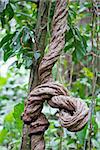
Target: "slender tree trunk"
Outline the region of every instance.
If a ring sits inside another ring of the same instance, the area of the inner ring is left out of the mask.
[[[50,3],[51,5],[51,0],[40,0],[39,4],[38,15],[37,23],[35,33],[35,37],[34,52],[36,52],[36,51],[40,52],[43,57],[44,52],[46,39],[47,25],[48,19],[49,7],[51,6]],[[39,84],[38,75],[38,71],[37,73],[39,62],[39,60],[33,60],[33,64],[31,69],[30,71],[29,86],[29,94],[30,92],[33,88]],[[24,123],[23,128],[22,137],[21,150],[30,150],[31,148],[31,144],[29,136],[28,137],[29,131],[29,126],[25,124]],[[33,138],[32,136],[31,138]]]

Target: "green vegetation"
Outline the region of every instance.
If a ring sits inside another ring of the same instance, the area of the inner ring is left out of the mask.
[[[48,107],[46,103],[43,110],[49,119],[50,125],[48,129],[45,134],[46,146],[46,150],[73,150],[100,150],[100,72],[99,68],[100,64],[99,37],[99,28],[98,5],[96,1],[78,1],[70,1],[67,6],[68,12],[68,17],[67,21],[68,29],[66,33],[66,43],[61,56],[60,56],[59,60],[54,67],[52,72],[54,80],[56,80],[63,84],[70,92],[73,96],[82,98],[88,105],[90,109],[90,118],[88,123],[82,131],[76,133],[72,133],[61,127],[58,121],[54,116],[57,110]],[[32,65],[33,61],[37,61],[43,55],[38,51],[33,50],[35,40],[35,36],[34,32],[36,25],[38,8],[38,4],[34,3],[34,0],[21,0],[23,1],[15,0],[4,0],[0,2],[0,150],[18,150],[20,146],[21,142],[22,130],[23,123],[21,119],[21,115],[24,109],[24,102],[27,98],[28,90],[28,85],[29,71]],[[45,54],[48,50],[48,46],[51,34],[51,22],[54,10],[55,0],[52,0],[52,4],[48,18],[47,29]],[[8,70],[4,75],[4,71]]]

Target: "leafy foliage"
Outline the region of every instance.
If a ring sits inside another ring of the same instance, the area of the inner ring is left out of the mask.
[[[20,146],[21,140],[22,124],[21,117],[24,107],[24,101],[26,97],[27,90],[28,76],[27,72],[29,72],[24,70],[31,67],[33,59],[38,60],[41,56],[40,52],[33,50],[35,40],[34,30],[36,25],[37,15],[37,5],[32,1],[24,0],[20,1],[16,0],[4,0],[0,2],[0,22],[1,20],[0,29],[0,54],[3,54],[3,60],[5,64],[13,57],[15,58],[14,62],[7,72],[6,76],[0,75],[0,140],[1,149],[7,149],[18,150]],[[100,115],[100,75],[98,67],[99,65],[98,60],[99,56],[98,45],[98,32],[99,30],[97,26],[93,28],[92,22],[94,21],[96,26],[98,20],[98,16],[93,17],[92,13],[93,5],[91,1],[70,1],[67,6],[68,12],[68,17],[67,21],[68,29],[66,32],[66,42],[63,53],[59,60],[55,65],[52,72],[54,80],[57,80],[70,90],[71,95],[82,98],[91,108],[91,103],[94,98],[95,100],[95,105],[92,117],[92,139],[91,141],[93,150],[99,150],[100,144]],[[45,104],[44,111],[48,118],[50,122],[50,126],[45,135],[46,145],[46,149],[51,149],[56,150],[61,149],[65,150],[76,149],[78,150],[87,148],[88,144],[90,128],[90,120],[86,127],[81,131],[77,133],[71,133],[66,130],[61,128],[58,122],[56,117],[54,117],[57,111],[56,109],[51,109]],[[46,53],[48,50],[48,46],[50,38],[51,28],[50,28],[52,17],[54,12],[55,0],[53,0],[50,15],[48,19],[48,24],[47,43],[45,51]],[[93,84],[94,79],[96,80],[96,85]],[[93,89],[95,85],[94,96],[93,95]],[[93,65],[96,71],[94,74]],[[22,69],[24,65],[25,69]],[[95,44],[90,44],[93,42]],[[95,58],[95,62],[93,61]],[[2,64],[0,61],[0,65]],[[2,68],[5,69],[5,67]]]
[[[14,56],[16,56],[17,60],[16,63],[18,68],[21,67],[22,64],[24,64],[26,68],[30,68],[31,64],[32,66],[32,61],[33,57],[35,59],[33,51],[34,37],[33,28],[35,27],[36,21],[37,8],[36,4],[29,3],[24,1],[20,2],[9,1],[8,0],[7,5],[6,2],[2,4],[1,2],[1,8],[2,6],[2,5],[6,5],[3,10],[2,11],[0,17],[1,15],[1,25],[6,29],[6,33],[4,37],[1,39],[0,46],[1,49],[4,53],[4,61],[6,61],[10,58]],[[16,28],[13,30],[11,29]],[[26,19],[27,17],[27,21]],[[31,19],[31,23],[30,21]],[[9,16],[6,16],[7,15]],[[12,27],[13,26],[15,27]]]
[[[27,84],[22,79],[26,77],[27,74],[26,74],[24,69],[21,68],[21,70],[20,71],[14,67],[9,70],[7,75],[5,76],[7,77],[0,77],[0,82],[2,79],[2,84],[0,89],[0,93],[3,93],[1,94],[0,95],[0,122],[2,130],[0,132],[0,144],[4,145],[8,148],[10,149],[14,148],[18,149],[18,148],[20,145],[21,137],[22,127],[23,123],[21,119],[21,115],[24,109],[24,100],[26,97],[27,88]],[[23,70],[23,72],[22,74],[22,70]],[[20,81],[19,79],[20,77]]]

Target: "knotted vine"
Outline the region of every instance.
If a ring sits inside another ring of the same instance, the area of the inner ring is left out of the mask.
[[[67,17],[66,0],[57,0],[56,5],[55,11],[52,24],[52,34],[51,41],[49,47],[49,52],[45,55],[44,56],[39,66],[38,72],[40,83],[40,85],[39,85],[33,89],[29,95],[27,104],[26,104],[23,116],[23,122],[30,125],[30,136],[35,135],[33,134],[37,135],[37,138],[32,141],[33,143],[31,149],[34,150],[43,150],[44,148],[44,142],[43,135],[45,131],[48,127],[49,123],[47,119],[43,113],[41,113],[43,106],[44,101],[47,100],[48,103],[51,107],[60,109],[59,110],[59,120],[62,126],[73,132],[81,130],[84,127],[88,120],[88,110],[87,106],[84,102],[77,98],[72,97],[69,95],[67,90],[61,85],[53,81],[52,76],[52,69],[54,65],[58,59],[61,53],[61,51],[64,47],[65,41],[65,33],[67,26],[66,19]]]

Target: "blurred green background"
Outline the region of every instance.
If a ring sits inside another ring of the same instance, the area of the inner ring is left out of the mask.
[[[82,98],[87,104],[90,107],[92,115],[88,123],[82,131],[76,133],[72,133],[61,127],[57,119],[54,117],[57,109],[52,109],[45,103],[43,111],[46,115],[49,120],[50,124],[49,128],[45,134],[46,146],[46,150],[82,150],[89,149],[89,143],[88,141],[91,137],[91,146],[92,150],[100,150],[100,66],[99,31],[99,24],[98,1],[87,0],[71,0],[71,1],[67,1],[68,17],[67,21],[68,29],[66,33],[66,43],[63,51],[58,61],[54,66],[52,72],[54,80],[56,80],[63,84],[65,88],[69,90],[71,95]],[[30,68],[32,64],[32,59],[37,60],[42,55],[32,50],[34,43],[34,30],[36,25],[38,5],[31,0],[1,0],[0,3],[0,150],[18,150],[20,146],[21,142],[22,130],[23,123],[21,120],[21,115],[24,109],[24,102],[27,97]],[[52,0],[52,3],[49,16],[48,17],[48,23],[47,28],[48,28],[45,53],[48,51],[48,47],[49,41],[51,34],[51,23],[52,17],[54,12],[55,0]],[[90,123],[92,124],[92,128],[90,130]]]

